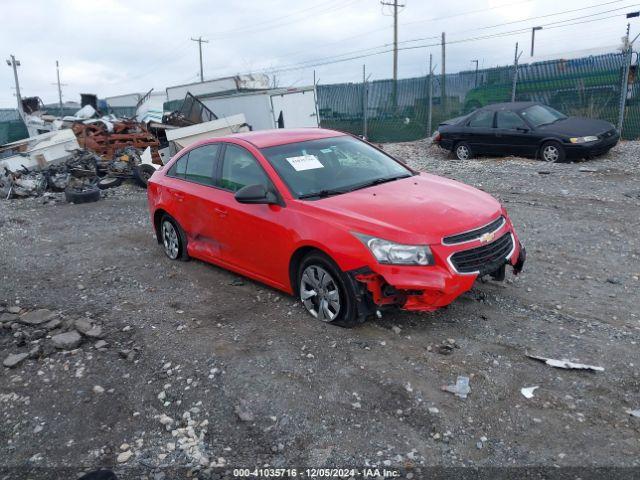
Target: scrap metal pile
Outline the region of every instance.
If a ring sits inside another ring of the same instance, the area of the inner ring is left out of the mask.
[[[119,150],[129,147],[144,151],[147,147],[151,148],[152,156],[159,162],[160,158],[156,150],[160,144],[157,138],[149,132],[145,125],[132,120],[120,119],[113,121],[98,119],[91,122],[76,122],[71,127],[81,147],[92,151],[104,158],[112,159]]]
[[[70,152],[70,156],[64,161],[56,163],[51,163],[43,167],[37,165],[29,167],[23,165],[19,168],[12,170],[5,165],[0,168],[0,192],[4,198],[17,198],[43,195],[46,191],[55,192],[64,192],[66,200],[71,203],[85,203],[100,200],[100,190],[119,186],[126,179],[133,179],[138,185],[145,187],[149,178],[155,169],[150,165],[143,162],[137,150],[133,147],[126,147],[116,151],[112,159],[108,160],[90,151],[80,149]]]

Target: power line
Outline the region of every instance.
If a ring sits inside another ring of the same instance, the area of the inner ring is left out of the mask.
[[[368,48],[350,51],[345,53],[298,62],[285,67],[287,71],[294,70],[297,64],[302,68],[307,68],[307,64],[313,61],[313,66],[319,66],[335,62],[325,62],[325,60],[333,60],[337,63],[350,60],[340,58],[353,54],[363,54],[353,57],[353,59],[358,59],[390,52],[389,50],[370,52],[374,50],[391,46],[388,43]],[[607,5],[615,3],[619,3],[624,0],[615,0],[601,4],[597,4],[584,7],[557,12],[541,16],[537,16],[513,22],[506,22],[485,27],[479,27],[472,29],[463,31],[453,32],[453,34],[499,27],[541,18],[546,17],[555,16],[598,7],[602,5]],[[634,4],[614,9],[608,10],[593,14],[576,17],[545,24],[551,25],[604,14],[612,11],[616,11],[635,6]],[[405,44],[440,38],[439,34],[438,36],[424,37],[397,42],[400,44]],[[511,35],[529,31],[530,27],[527,27],[505,32],[498,33],[497,36]],[[272,71],[276,66],[259,71]],[[410,49],[411,48],[399,48],[399,51]],[[451,15],[450,17],[462,15],[465,13]],[[484,39],[492,37],[473,37],[476,38]],[[447,42],[450,43],[458,43],[458,41]],[[422,45],[415,48],[424,48]],[[513,4],[524,3],[522,2],[516,2]],[[430,46],[441,45],[439,43]],[[438,17],[441,19],[446,17]]]
[[[304,65],[297,65],[285,66],[282,68],[267,69],[260,72],[264,73],[278,73],[326,65],[336,63],[341,63],[347,61],[360,59],[391,52],[392,48],[380,51],[341,59],[333,61],[329,61]],[[449,44],[455,44],[503,37],[529,32],[529,27],[515,30],[461,39],[446,42]],[[600,21],[612,18],[619,18],[618,14],[605,17],[581,21],[563,25],[550,26],[548,29],[558,28]],[[399,47],[400,51],[405,50],[409,50],[432,47],[441,45],[441,43],[424,44],[403,47]]]
[[[293,16],[298,14],[285,15],[267,22],[277,22],[270,25],[265,25],[261,27],[255,28],[254,27],[238,28],[231,30],[208,34],[212,38],[220,38],[230,36],[236,34],[248,35],[261,32],[288,25],[294,23],[299,22],[302,18],[310,16],[316,17],[330,13],[346,8],[362,0],[349,0],[345,1],[339,1],[330,7],[328,8],[312,12],[308,15],[303,15],[302,17],[294,19],[290,21],[282,22],[283,19]],[[309,8],[308,10],[319,8],[322,4]]]

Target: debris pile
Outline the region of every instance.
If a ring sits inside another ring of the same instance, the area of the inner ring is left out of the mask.
[[[159,142],[155,136],[150,133],[145,125],[132,120],[112,119],[111,121],[102,119],[74,123],[72,129],[76,136],[81,147],[89,150],[107,159],[112,159],[117,152],[129,147],[142,151],[150,147],[153,155],[160,164],[160,158],[157,152]]]
[[[142,154],[133,147],[126,147],[115,152],[113,158],[106,160],[91,151],[79,149],[71,152],[71,156],[62,162],[49,164],[43,167],[29,167],[23,166],[13,171],[6,166],[0,167],[0,193],[5,199],[35,196],[40,196],[47,192],[65,192],[65,199],[71,203],[84,203],[96,201],[100,198],[100,190],[121,185],[124,180],[131,179],[141,186],[145,188],[148,180],[155,170],[148,158],[145,164],[142,156],[150,157],[149,150]]]

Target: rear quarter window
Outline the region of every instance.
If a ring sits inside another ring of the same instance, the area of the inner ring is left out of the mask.
[[[175,162],[173,164],[167,172],[167,176],[175,177],[184,178],[185,176],[187,161],[189,154],[183,155]]]

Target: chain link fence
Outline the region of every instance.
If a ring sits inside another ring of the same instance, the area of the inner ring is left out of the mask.
[[[637,56],[622,52],[567,60],[557,60],[514,66],[507,66],[448,74],[444,78],[439,75],[397,80],[394,95],[394,81],[381,80],[364,83],[317,85],[318,107],[322,126],[347,131],[379,142],[415,140],[430,135],[441,121],[468,113],[487,104],[512,101],[515,73],[515,101],[540,101],[570,115],[604,119],[618,126],[621,108],[624,103],[623,138],[630,139],[640,138],[640,105],[638,101],[638,87],[635,81],[638,62]],[[431,129],[428,123],[431,116]]]
[[[318,110],[321,126],[350,132],[378,142],[409,141],[429,136],[442,121],[468,113],[487,104],[510,101],[513,95],[515,82],[515,100],[542,102],[570,115],[604,119],[622,128],[623,139],[640,139],[640,93],[636,78],[638,67],[638,55],[630,52],[617,52],[608,54],[566,60],[562,59],[536,63],[506,66],[454,73],[443,76],[436,75],[398,80],[395,84],[392,80],[321,85],[317,86]],[[26,130],[15,109],[0,110],[0,145],[26,137]],[[129,117],[135,114],[135,108],[112,108],[109,113]],[[183,103],[179,100],[165,106],[177,108]]]

